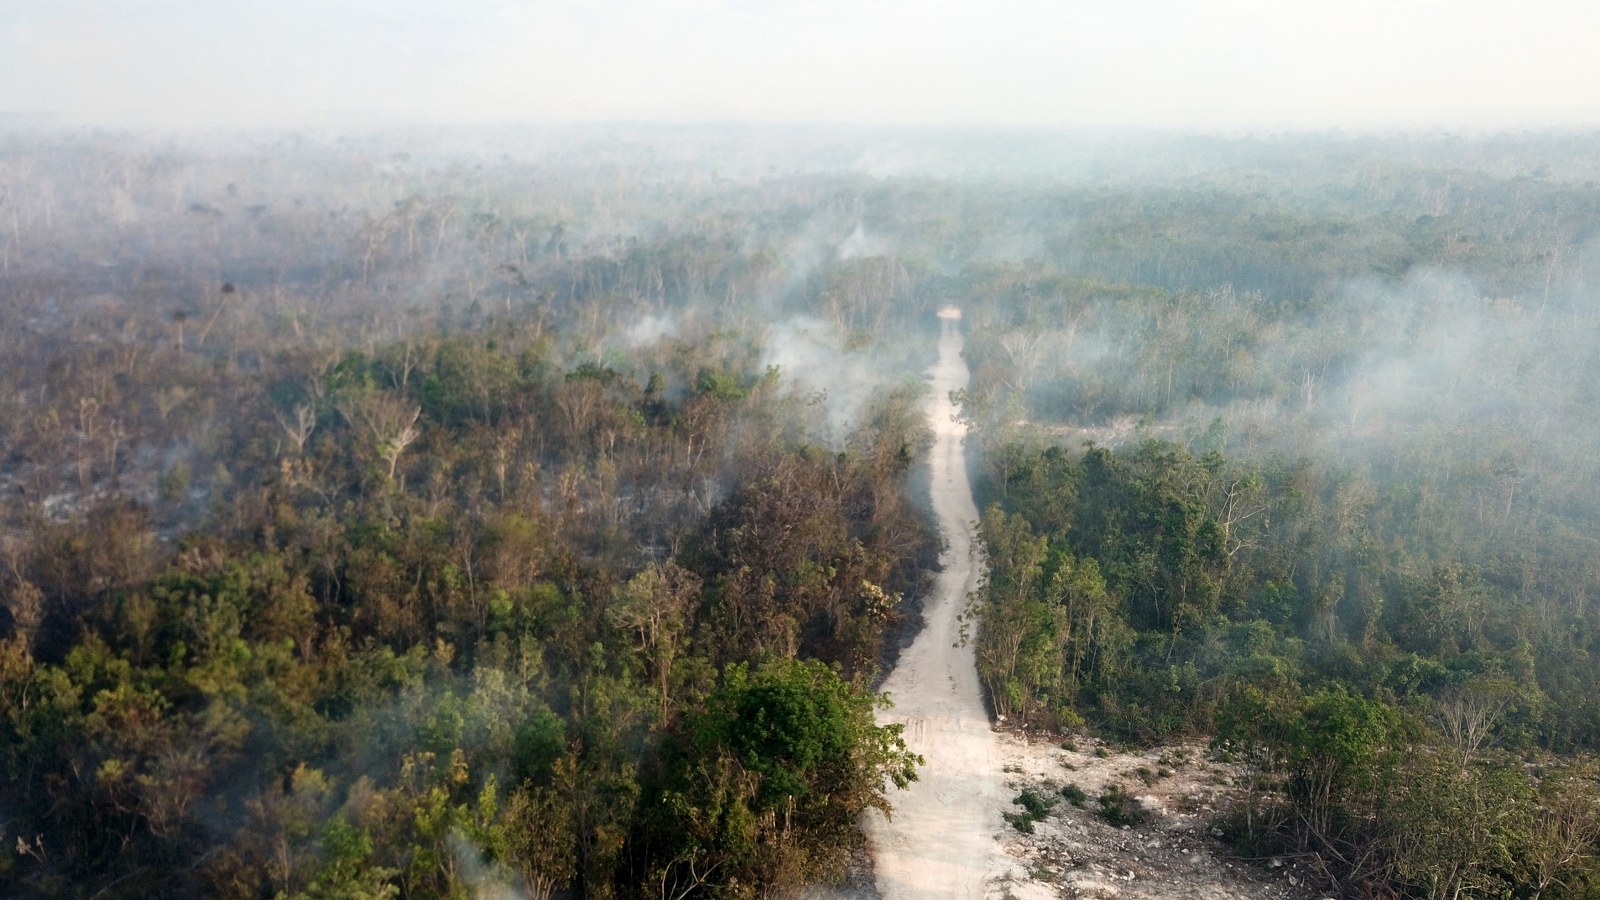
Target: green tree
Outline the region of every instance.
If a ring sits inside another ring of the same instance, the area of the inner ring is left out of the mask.
[[[861,841],[854,823],[867,808],[889,812],[887,785],[903,788],[915,779],[921,759],[906,748],[899,725],[877,726],[873,712],[887,701],[841,679],[828,666],[816,661],[778,660],[752,671],[740,664],[725,671],[723,685],[708,697],[703,709],[687,715],[666,749],[661,779],[644,804],[654,848],[652,870],[664,889],[691,890],[704,886],[726,896],[755,896],[758,891],[782,890],[817,880],[838,880],[849,851]]]

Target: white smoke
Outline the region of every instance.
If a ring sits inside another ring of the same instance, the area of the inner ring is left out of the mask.
[[[622,336],[622,340],[627,349],[634,350],[653,345],[667,338],[676,337],[679,332],[679,321],[671,315],[662,316],[650,315],[640,319],[628,327]]]
[[[836,258],[842,261],[851,259],[884,255],[888,249],[888,242],[878,238],[869,237],[861,223],[857,222],[853,230],[835,249]]]
[[[798,316],[770,326],[764,346],[763,364],[778,368],[783,377],[804,389],[820,393],[824,401],[826,433],[820,436],[831,445],[840,446],[874,394],[883,385],[883,377],[876,370],[867,353],[847,350],[842,335],[826,323],[809,316]]]
[[[457,870],[473,900],[529,900],[529,895],[521,886],[519,877],[498,863],[484,860],[478,848],[457,830],[452,830],[447,837],[447,843],[457,865]]]

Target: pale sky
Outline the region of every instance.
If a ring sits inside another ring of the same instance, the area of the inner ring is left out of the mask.
[[[986,0],[77,0],[0,0],[0,113],[45,113],[69,123],[171,127],[410,123],[477,124],[621,121],[692,122],[716,121],[1163,127],[1184,129],[1600,127],[1600,4],[1589,0],[1344,0],[1334,3],[1293,0]]]

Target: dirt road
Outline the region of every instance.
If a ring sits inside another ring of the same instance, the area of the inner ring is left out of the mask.
[[[1004,805],[999,736],[992,730],[982,701],[971,646],[961,646],[958,617],[980,574],[973,529],[978,516],[968,480],[963,443],[966,428],[952,419],[951,391],[965,387],[970,373],[961,357],[962,343],[958,311],[941,311],[943,323],[938,362],[931,371],[932,393],[928,411],[936,437],[932,456],[934,510],[947,545],[935,590],[924,606],[925,626],[883,685],[896,706],[879,717],[885,722],[904,722],[906,742],[928,762],[909,791],[893,791],[894,816],[889,822],[874,814],[866,824],[875,862],[877,887],[885,899],[946,897],[983,898],[988,884],[1006,873],[1013,865],[996,838]]]
[[[992,731],[981,697],[971,647],[961,645],[958,618],[982,571],[972,531],[978,515],[969,486],[963,444],[965,429],[952,419],[951,391],[967,385],[958,311],[946,310],[928,412],[937,438],[932,456],[934,510],[947,545],[935,589],[924,605],[925,626],[883,685],[895,704],[879,721],[905,723],[907,743],[928,761],[909,791],[892,791],[893,819],[873,815],[864,823],[875,865],[877,891],[885,898],[1007,898],[1011,900],[1053,900],[1060,897],[1140,900],[1319,900],[1313,878],[1292,860],[1255,868],[1231,857],[1215,836],[1213,823],[1252,776],[1239,767],[1207,759],[1205,747],[1177,745],[1124,754],[1082,734],[1062,747],[1062,737],[1032,740]],[[1059,800],[1065,784],[1073,784],[1093,798],[1114,785],[1137,799],[1148,819],[1135,827],[1113,825],[1091,811]],[[1025,789],[1055,804],[1030,835],[1020,834],[1002,816],[1018,809],[1010,800]]]

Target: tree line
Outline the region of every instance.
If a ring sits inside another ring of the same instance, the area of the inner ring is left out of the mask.
[[[1260,797],[1231,827],[1243,847],[1317,853],[1328,877],[1352,894],[1582,896],[1591,878],[1594,709],[1594,376],[1592,139],[1115,141],[935,139],[892,175],[861,165],[866,134],[762,145],[715,134],[654,137],[625,131],[521,136],[277,135],[202,142],[92,133],[0,136],[0,551],[1,880],[12,893],[61,896],[454,896],[511,884],[541,896],[755,896],[839,874],[859,841],[853,821],[915,770],[895,731],[874,726],[872,685],[938,552],[916,485],[927,436],[919,402],[940,304],[962,305],[973,381],[963,403],[980,447],[990,576],[977,600],[980,671],[997,709],[1028,724],[1095,727],[1130,741],[1203,734],[1261,771]]]

